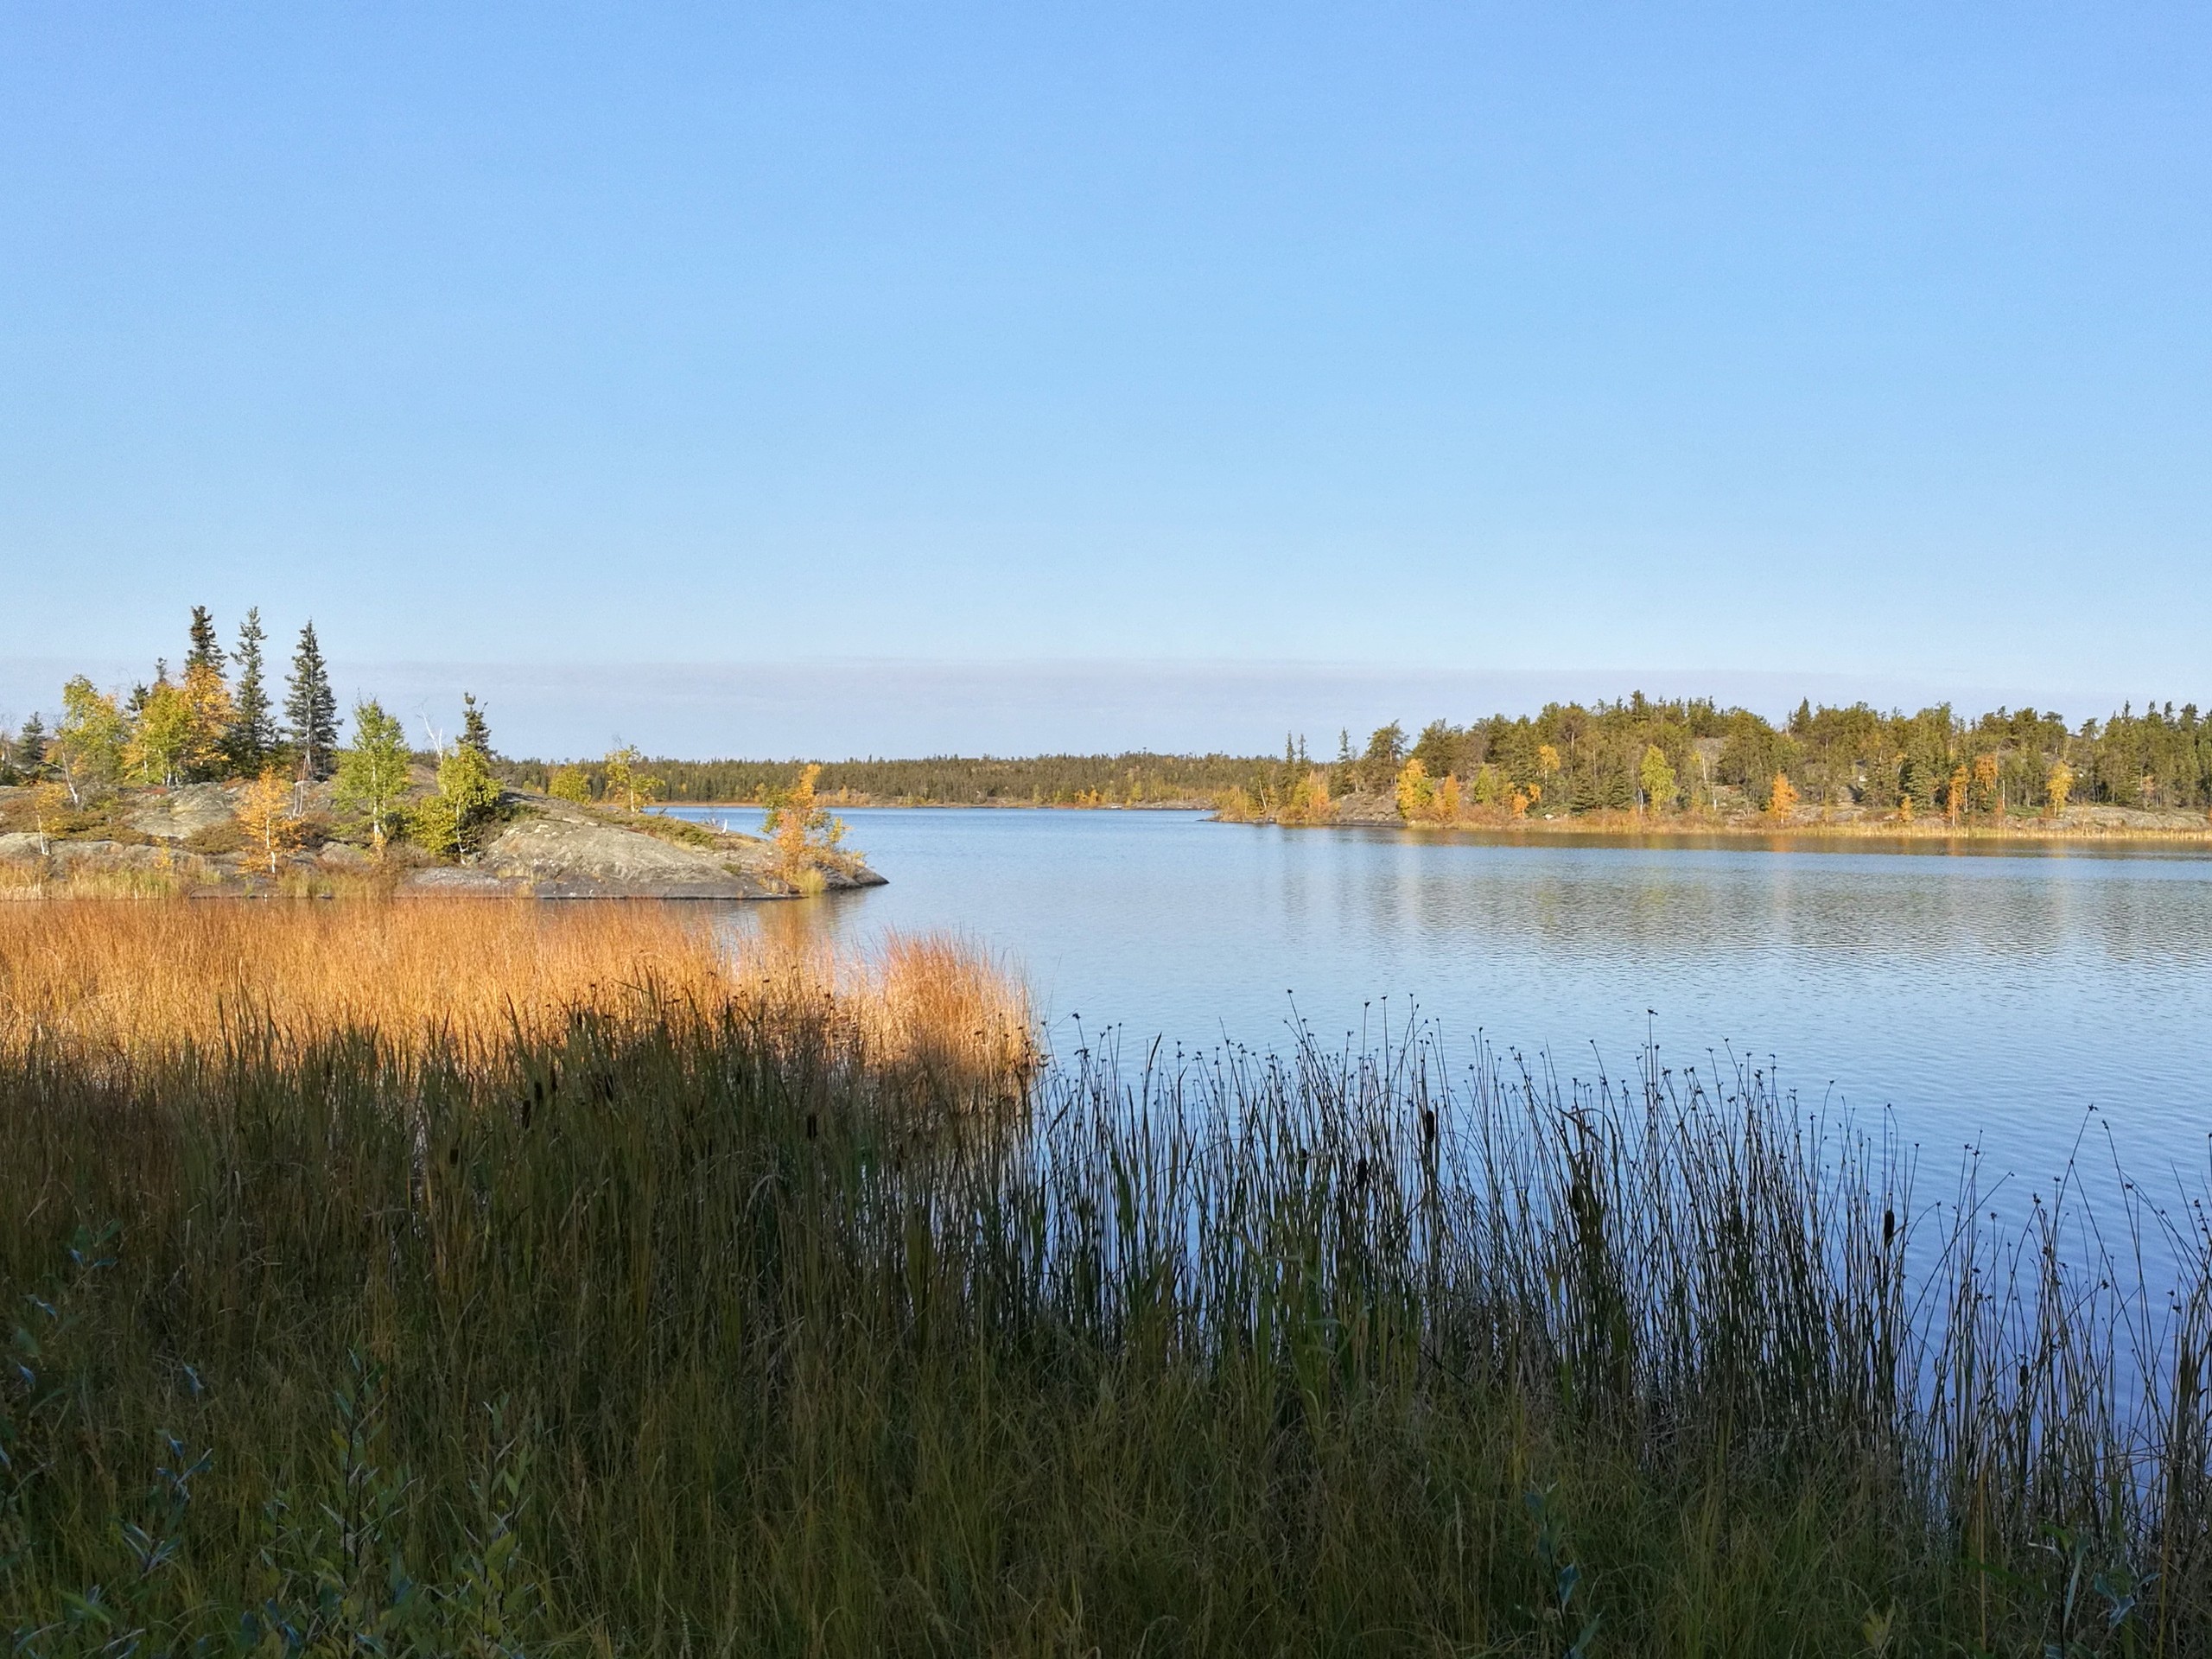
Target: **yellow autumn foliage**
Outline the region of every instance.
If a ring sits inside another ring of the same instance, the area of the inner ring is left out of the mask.
[[[1429,820],[1434,797],[1433,786],[1429,780],[1425,765],[1417,756],[1408,760],[1400,770],[1395,781],[1395,800],[1401,819],[1408,823],[1421,823]]]
[[[2050,815],[2061,817],[2066,810],[2075,778],[2073,771],[2063,760],[2051,765],[2046,778],[2046,797]]]
[[[264,768],[257,779],[245,790],[233,813],[247,840],[265,855],[269,874],[276,874],[279,854],[295,845],[299,838],[299,823],[293,811],[293,797],[290,786],[270,768]]]
[[[1315,768],[1294,785],[1275,814],[1276,822],[1283,825],[1305,826],[1325,824],[1335,821],[1336,805],[1330,793],[1325,774]]]

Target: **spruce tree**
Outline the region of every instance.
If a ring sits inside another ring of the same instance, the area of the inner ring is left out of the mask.
[[[219,779],[228,769],[231,735],[237,721],[236,706],[224,672],[227,658],[218,639],[214,621],[207,607],[196,606],[192,608],[188,650],[181,689],[188,712],[185,746],[180,756],[180,774],[187,780],[197,782]]]
[[[285,711],[288,740],[298,754],[302,777],[314,781],[329,777],[334,768],[337,731],[336,703],[311,620],[302,628],[289,683]]]
[[[24,772],[35,775],[44,766],[48,739],[41,716],[35,711],[22,727],[16,741],[18,762]]]
[[[226,746],[233,770],[242,776],[254,777],[268,762],[277,739],[265,685],[263,645],[265,636],[256,608],[250,608],[240,627],[234,658],[238,671],[233,698],[238,713]]]
[[[483,710],[472,693],[464,693],[463,728],[459,741],[461,745],[473,749],[488,761],[493,756]]]
[[[167,658],[157,658],[156,677],[151,683],[141,682],[135,684],[124,704],[124,712],[134,720],[143,714],[156,690],[166,688],[170,684]]]
[[[227,658],[218,640],[215,625],[208,608],[203,606],[194,606],[192,610],[189,629],[189,649],[184,664],[188,676],[193,670],[211,668],[219,673]]]

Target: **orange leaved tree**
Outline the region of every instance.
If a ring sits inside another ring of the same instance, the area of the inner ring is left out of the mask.
[[[1304,779],[1294,783],[1276,812],[1276,823],[1286,825],[1311,825],[1332,823],[1337,809],[1329,791],[1327,777],[1319,768],[1313,768]]]
[[[279,853],[297,843],[300,824],[292,811],[292,792],[289,785],[272,769],[265,767],[257,779],[246,787],[235,810],[235,816],[248,841],[265,852],[269,873],[276,874]]]
[[[789,790],[770,791],[764,831],[778,850],[778,862],[785,879],[805,889],[810,879],[819,881],[819,864],[834,855],[848,828],[817,802],[817,784],[823,767],[811,762],[803,767],[794,785]]]

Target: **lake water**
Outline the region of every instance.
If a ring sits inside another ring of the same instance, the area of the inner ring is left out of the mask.
[[[1562,1077],[1627,1071],[1649,1031],[1669,1065],[1701,1064],[1707,1050],[1770,1058],[1804,1101],[1846,1103],[1863,1122],[1883,1106],[1929,1154],[1979,1142],[1987,1164],[2039,1179],[2062,1166],[2094,1106],[2139,1173],[2203,1178],[2212,1122],[2212,857],[2037,849],[2008,855],[1490,841],[1389,830],[1224,825],[1186,812],[853,810],[850,838],[892,885],[777,909],[777,925],[816,926],[858,944],[887,930],[958,932],[998,953],[1026,976],[1058,1049],[1118,1027],[1122,1054],[1140,1056],[1155,1033],[1187,1051],[1224,1042],[1287,1048],[1293,1008],[1324,1037],[1375,1035],[1415,1007],[1449,1036],[1551,1057]],[[757,812],[694,808],[683,814],[757,830]]]

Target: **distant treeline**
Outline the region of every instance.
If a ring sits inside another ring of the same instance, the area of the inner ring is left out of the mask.
[[[2085,801],[2190,810],[2212,806],[2212,726],[2194,705],[2154,704],[2070,726],[2060,714],[2028,709],[1963,716],[1944,703],[1909,714],[1803,703],[1779,726],[1756,714],[1702,700],[1656,702],[1638,694],[1620,702],[1549,705],[1534,717],[1495,715],[1464,727],[1437,720],[1411,738],[1396,724],[1378,729],[1357,752],[1346,734],[1327,773],[1337,792],[1376,792],[1390,789],[1409,760],[1419,760],[1427,778],[1462,779],[1474,798],[1533,787],[1547,807],[1576,810],[1725,804],[1770,806],[1778,778],[1808,805],[1827,802],[1877,810],[2004,810]],[[1302,765],[1294,753],[1277,766],[1278,778]],[[1669,798],[1649,798],[1655,779]]]
[[[1230,788],[1255,789],[1269,775],[1271,762],[1264,757],[1183,756],[1135,752],[1109,755],[1056,754],[1022,758],[944,756],[907,760],[853,760],[823,764],[816,786],[822,797],[917,804],[1135,804],[1207,802]],[[653,759],[639,762],[663,787],[663,798],[677,803],[766,801],[797,783],[802,763],[734,760],[704,760]],[[545,789],[556,768],[547,763],[524,760],[503,763],[511,783]],[[583,761],[577,766],[594,799],[607,793],[605,763]]]
[[[1911,713],[1802,703],[1782,722],[1707,699],[1654,701],[1639,693],[1617,702],[1549,704],[1537,715],[1379,728],[1363,744],[1340,732],[1333,759],[1309,753],[1304,737],[1287,738],[1282,757],[1118,753],[849,760],[823,765],[816,787],[825,799],[927,804],[1135,805],[1241,802],[1269,810],[1313,811],[1333,798],[1399,796],[1402,802],[1542,811],[1773,809],[1780,785],[1783,801],[1878,813],[2045,811],[2074,802],[2184,810],[2212,809],[2212,725],[2194,704],[2155,703],[2074,723],[2055,712],[2029,709],[1963,715],[1944,703]],[[458,741],[408,755],[396,721],[365,700],[378,743],[343,731],[312,624],[304,626],[282,696],[265,675],[259,616],[249,612],[234,649],[222,648],[207,610],[194,607],[181,676],[162,664],[129,693],[103,691],[80,675],[62,689],[55,722],[33,714],[15,731],[0,727],[0,784],[53,782],[77,801],[120,786],[252,777],[269,769],[309,781],[377,758],[435,763],[461,747],[484,757],[505,782],[592,799],[772,803],[798,783],[801,761],[649,760],[629,749],[569,767],[495,756],[480,707],[467,698]]]
[[[1412,734],[1396,722],[1374,731],[1362,746],[1341,732],[1332,760],[1309,754],[1304,738],[1288,738],[1281,758],[1151,753],[854,760],[824,764],[817,785],[823,798],[931,804],[1141,804],[1211,801],[1240,789],[1256,800],[1277,799],[1317,777],[1332,795],[1389,795],[1414,760],[1427,780],[1456,779],[1469,802],[1505,802],[1517,791],[1546,811],[1772,806],[1777,778],[1808,806],[1829,803],[1878,811],[2005,811],[2086,802],[2182,809],[2212,808],[2212,725],[2194,705],[2155,704],[2070,725],[2059,713],[2029,709],[1963,715],[1944,703],[1910,713],[1803,703],[1781,723],[1707,699],[1654,701],[1639,693],[1618,702],[1550,704],[1533,716],[1494,715],[1464,725],[1437,719]],[[675,802],[767,801],[798,780],[799,761],[644,760],[665,798]],[[503,761],[510,782],[545,788],[556,769],[545,762]],[[604,762],[576,766],[594,799],[607,792]]]

